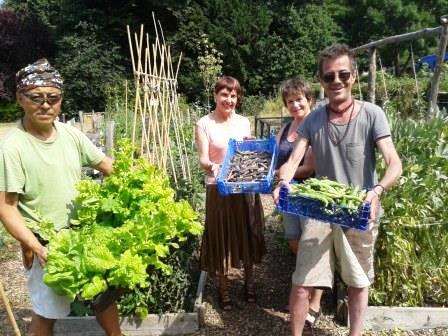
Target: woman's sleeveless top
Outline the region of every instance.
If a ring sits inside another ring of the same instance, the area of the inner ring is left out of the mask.
[[[290,121],[285,127],[279,141],[278,150],[277,160],[276,165],[276,169],[279,169],[288,159],[291,154],[294,147],[295,142],[291,142],[287,140],[289,130],[291,125]],[[304,158],[301,159],[300,165],[304,164]],[[303,179],[294,179],[298,181],[300,181],[298,182],[305,180]]]

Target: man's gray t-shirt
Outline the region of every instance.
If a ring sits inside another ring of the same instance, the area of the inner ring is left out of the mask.
[[[336,124],[329,122],[325,106],[320,106],[310,114],[298,128],[299,135],[309,141],[315,158],[315,169],[316,177],[325,177],[346,184],[352,184],[367,188],[373,187],[377,182],[375,167],[376,163],[375,154],[376,141],[383,137],[391,135],[390,128],[384,111],[376,105],[364,101],[358,114],[353,118],[344,137],[348,124]],[[332,134],[333,139],[343,139],[337,146],[331,141],[328,132]]]

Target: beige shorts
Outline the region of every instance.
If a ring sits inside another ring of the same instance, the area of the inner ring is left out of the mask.
[[[30,294],[33,312],[38,315],[48,319],[57,319],[65,317],[70,314],[70,300],[66,297],[57,295],[53,290],[44,284],[43,279],[44,271],[35,256],[33,262],[31,269],[25,269],[25,273],[28,279],[27,285]]]
[[[374,246],[378,233],[379,222],[371,223],[368,231],[362,231],[354,229],[349,229],[307,218],[302,224],[302,235],[300,240],[295,272],[292,277],[292,283],[297,286],[314,287],[327,287],[332,288],[334,280],[334,271],[337,266],[342,279],[347,286],[357,288],[364,288],[373,283],[374,275],[373,261],[374,251]]]

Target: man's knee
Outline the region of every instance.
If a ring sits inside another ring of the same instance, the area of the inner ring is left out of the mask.
[[[309,298],[314,288],[310,287],[306,287],[293,285],[291,290],[292,296],[299,300],[304,300]]]

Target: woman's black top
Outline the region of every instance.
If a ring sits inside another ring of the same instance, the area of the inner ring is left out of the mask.
[[[278,149],[278,153],[276,165],[276,169],[279,169],[288,159],[294,147],[295,142],[291,142],[287,140],[288,133],[291,125],[290,121],[285,127],[279,141]],[[304,161],[303,157],[299,165],[303,165]],[[300,182],[304,180],[305,179],[294,179]]]

